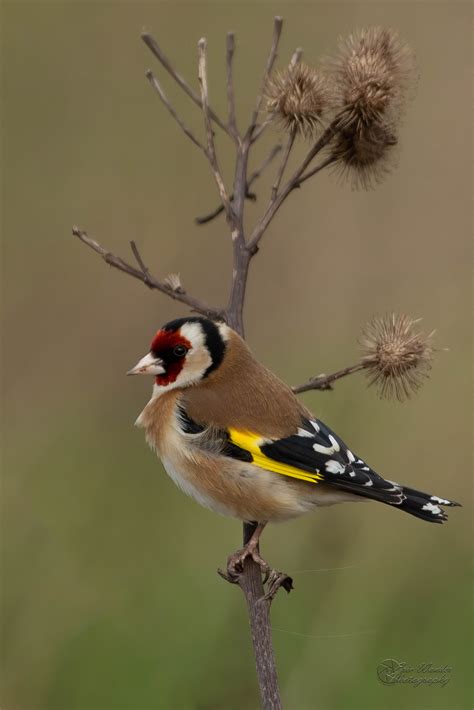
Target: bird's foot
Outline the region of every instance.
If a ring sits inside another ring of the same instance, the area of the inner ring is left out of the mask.
[[[253,560],[260,568],[264,577],[264,583],[268,580],[272,571],[269,566],[259,553],[258,547],[258,543],[254,544],[251,539],[248,544],[228,557],[226,571],[218,570],[218,573],[228,581],[233,583],[237,583],[239,578],[243,571],[245,560],[249,558]]]
[[[285,573],[271,568],[259,553],[258,545],[249,544],[228,557],[227,566],[225,571],[218,569],[218,574],[228,581],[235,584],[239,582],[239,578],[243,572],[245,560],[250,558],[259,566],[263,576],[263,583],[267,585],[266,592],[260,601],[271,602],[281,586],[289,593],[293,588],[293,581],[291,577]]]
[[[284,588],[288,594],[294,588],[293,583],[293,579],[287,574],[272,568],[267,580],[267,586],[266,593],[261,599],[270,602],[272,602],[280,587]]]

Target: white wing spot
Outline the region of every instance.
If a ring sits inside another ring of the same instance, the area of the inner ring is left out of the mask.
[[[370,468],[368,466],[364,466],[360,468],[362,469],[360,470],[366,471],[370,471]]]
[[[340,451],[340,447],[336,439],[331,435],[328,436],[329,440],[333,446],[334,450],[334,451],[338,452]]]
[[[332,446],[328,447],[316,443],[312,445],[314,450],[315,451],[324,455],[330,456],[335,453],[336,453],[336,449]]]
[[[317,422],[313,420],[310,421],[310,422],[313,427],[317,433],[318,432],[320,431],[320,428]]]
[[[365,484],[364,482],[364,486],[371,487],[369,486],[373,486],[373,482],[370,478]]]
[[[432,503],[428,503],[423,506],[422,505],[422,510],[426,510],[430,512],[434,515],[438,515],[442,513],[442,512],[439,506],[435,505]]]
[[[346,454],[348,459],[350,463],[353,463],[355,461],[355,457],[353,453],[348,449],[346,449]]]
[[[297,432],[298,436],[305,437],[314,438],[314,435],[310,432],[302,428],[298,428]]]
[[[452,503],[449,500],[441,498],[437,496],[431,496],[430,500],[443,505],[449,505]]]
[[[326,470],[331,473],[336,474],[341,474],[345,472],[345,466],[339,462],[332,459],[325,463]]]

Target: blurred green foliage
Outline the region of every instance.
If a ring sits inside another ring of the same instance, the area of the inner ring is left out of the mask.
[[[359,376],[340,382],[334,392],[305,394],[305,401],[384,475],[465,503],[444,526],[432,526],[381,505],[341,506],[268,530],[263,541],[266,558],[295,576],[296,591],[275,601],[272,616],[284,706],[290,710],[467,709],[472,663],[468,611],[472,594],[470,473],[470,256],[469,87],[470,8],[467,3],[17,2],[2,2],[4,357],[3,361],[2,570],[2,710],[251,710],[259,705],[243,596],[216,576],[215,569],[240,542],[240,524],[201,509],[174,487],[132,423],[148,398],[149,382],[125,379],[124,373],[145,351],[155,329],[184,310],[105,265],[69,235],[76,222],[110,249],[125,255],[132,237],[158,275],[179,270],[187,288],[218,304],[226,299],[231,250],[222,218],[206,228],[195,227],[192,218],[217,204],[209,167],[170,120],[143,76],[148,65],[160,71],[138,37],[144,27],[154,33],[182,72],[196,81],[196,41],[208,36],[212,103],[224,112],[224,31],[236,30],[239,119],[242,124],[252,107],[276,12],[286,17],[280,64],[300,45],[310,63],[333,48],[338,35],[375,22],[396,27],[417,51],[421,77],[417,95],[404,123],[399,169],[373,193],[355,193],[325,174],[293,195],[268,232],[252,268],[247,305],[247,337],[257,355],[291,384],[354,362],[359,327],[374,314],[394,309],[423,317],[426,329],[437,328],[438,355],[431,379],[417,398],[402,406],[380,401]],[[452,666],[447,687],[383,686],[376,677],[377,665],[387,658]],[[201,116],[163,77],[167,91],[198,133]],[[258,184],[259,201],[248,209],[249,224],[263,208],[271,183],[271,175]],[[231,145],[218,136],[224,171],[231,169]]]

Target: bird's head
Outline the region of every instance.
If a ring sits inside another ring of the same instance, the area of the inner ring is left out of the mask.
[[[151,343],[150,351],[126,374],[131,375],[154,375],[157,388],[161,391],[197,384],[220,366],[225,354],[230,329],[224,323],[216,323],[203,317],[191,317],[173,320],[162,327],[155,335]]]

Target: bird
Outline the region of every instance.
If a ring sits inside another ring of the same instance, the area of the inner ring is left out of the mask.
[[[289,387],[254,357],[246,342],[227,324],[198,315],[172,320],[160,328],[153,337],[149,351],[127,374],[132,375],[150,375],[154,377],[152,396],[135,422],[137,426],[144,429],[147,442],[158,455],[167,473],[180,488],[202,505],[218,513],[254,523],[254,532],[244,547],[228,559],[228,573],[235,578],[241,572],[246,558],[251,557],[267,573],[268,566],[259,553],[260,535],[267,524],[291,519],[325,506],[342,502],[374,500],[391,506],[425,521],[442,524],[448,517],[442,508],[461,505],[443,497],[422,492],[382,477],[346,445],[339,436],[305,407]]]

